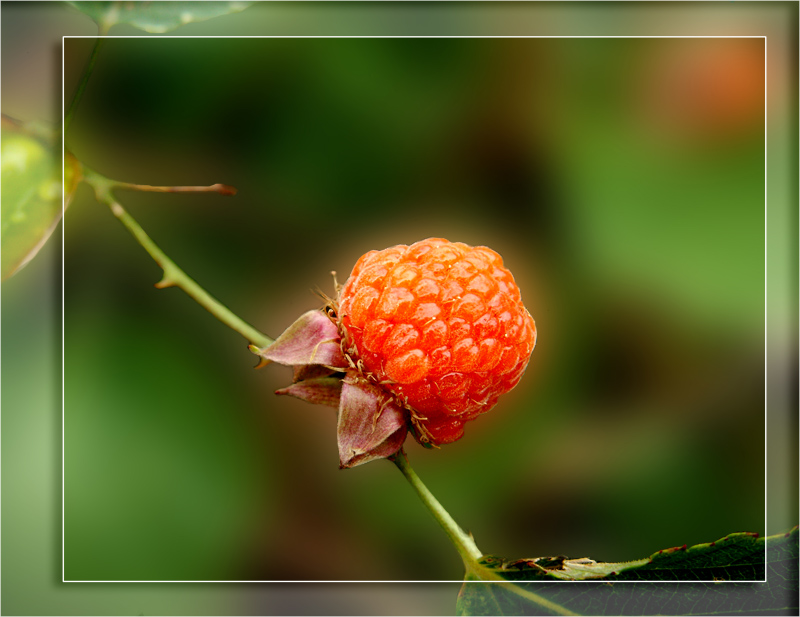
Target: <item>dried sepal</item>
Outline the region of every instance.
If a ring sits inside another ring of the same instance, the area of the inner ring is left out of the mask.
[[[386,458],[396,453],[401,447],[408,431],[406,415],[404,411],[389,394],[377,386],[370,383],[355,371],[348,371],[342,383],[337,429],[337,436],[340,461],[340,468],[350,468],[380,458]]]
[[[409,430],[408,413],[394,396],[371,381],[359,372],[342,352],[340,332],[327,312],[312,310],[301,316],[271,345],[263,349],[251,345],[249,349],[265,363],[275,362],[293,367],[293,384],[278,390],[275,394],[293,396],[305,401],[338,409],[337,434],[340,468],[349,468],[380,458],[387,458],[400,450]]]
[[[328,377],[339,371],[336,369],[332,369],[328,367],[320,365],[303,365],[293,367],[293,383],[297,383],[309,379],[316,379],[322,377]]]
[[[340,399],[342,388],[342,379],[334,377],[318,377],[300,381],[289,386],[275,391],[276,395],[289,395],[313,404],[319,404],[339,409],[340,404]]]
[[[321,365],[333,368],[345,369],[348,365],[340,347],[340,337],[337,327],[322,311],[314,310],[305,313],[299,318],[267,348],[261,349],[251,347],[251,351],[266,360],[289,366]]]

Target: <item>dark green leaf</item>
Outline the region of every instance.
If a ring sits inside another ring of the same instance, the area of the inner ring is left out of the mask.
[[[509,562],[493,557],[483,557],[477,570],[468,574],[458,598],[458,613],[464,615],[520,615],[545,614],[638,615],[661,614],[669,615],[724,614],[796,614],[798,605],[798,531],[795,527],[790,533],[760,539],[756,534],[732,534],[716,542],[689,547],[678,547],[661,551],[644,560],[617,564],[598,563],[588,559],[572,560],[563,557],[531,559]],[[568,581],[584,580],[578,587],[558,583]],[[766,573],[767,583],[724,582],[763,580]],[[510,581],[505,584],[473,581]],[[765,547],[767,558],[766,569],[764,564]],[[649,584],[630,585],[635,581]]]
[[[165,33],[187,23],[203,21],[219,16],[242,11],[250,6],[253,2],[235,2],[201,1],[189,2],[167,1],[163,2],[149,1],[93,2],[78,1],[70,3],[97,23],[102,33],[116,24],[126,23],[150,33]]]
[[[2,280],[7,279],[33,258],[47,240],[60,219],[62,213],[60,157],[51,140],[41,138],[41,130],[34,131],[13,120],[3,116],[0,155],[2,159],[2,209],[0,219],[0,236],[2,243]],[[64,170],[68,201],[80,179],[80,164],[69,153],[65,159]]]

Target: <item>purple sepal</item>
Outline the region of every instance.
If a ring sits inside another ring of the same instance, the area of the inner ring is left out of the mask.
[[[319,377],[307,379],[278,390],[274,393],[280,395],[289,395],[300,399],[310,403],[324,405],[335,408],[339,407],[342,388],[342,380],[334,377]]]
[[[339,371],[338,369],[333,369],[320,365],[303,365],[293,367],[293,384],[308,379],[316,379],[322,377],[328,377]]]
[[[340,369],[348,368],[348,364],[341,350],[340,343],[340,336],[336,326],[321,310],[313,310],[305,313],[299,318],[268,347],[257,351],[257,355],[267,360],[285,365],[296,366],[315,364]]]
[[[340,468],[350,468],[378,458],[386,458],[397,452],[404,442],[408,429],[406,415],[404,411],[388,394],[353,371],[348,371],[342,383],[337,429],[338,446],[340,459]]]

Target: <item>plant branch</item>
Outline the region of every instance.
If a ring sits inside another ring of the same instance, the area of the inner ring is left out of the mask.
[[[451,516],[426,487],[411,467],[403,450],[389,458],[397,466],[414,489],[422,501],[443,529],[455,546],[466,566],[469,571],[482,555],[471,536],[464,532]]]
[[[238,191],[233,187],[219,183],[208,186],[155,186],[138,184],[116,181],[114,183],[113,188],[132,190],[143,192],[177,193],[190,192],[212,192],[224,195],[235,195]]]
[[[81,99],[89,79],[93,71],[99,50],[103,45],[106,39],[102,37],[96,39],[88,61],[84,69],[81,79],[70,103],[69,107],[64,116],[63,129],[65,136],[75,112],[75,111]]]
[[[100,202],[108,205],[112,212],[130,232],[138,242],[164,271],[164,276],[156,285],[159,289],[176,285],[223,323],[240,334],[252,344],[262,348],[269,346],[274,341],[244,321],[213,297],[191,278],[155,244],[136,221],[114,198],[113,193],[114,188],[132,188],[140,186],[111,180],[92,170],[84,168],[84,180],[94,188],[96,197]],[[150,189],[169,188],[182,189],[188,191],[196,189],[206,192],[219,192],[223,194],[233,194],[214,187],[222,187],[226,185],[214,185],[210,187],[149,187]]]

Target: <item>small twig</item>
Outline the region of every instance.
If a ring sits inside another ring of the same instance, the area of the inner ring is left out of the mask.
[[[116,181],[112,187],[115,188],[147,192],[178,193],[193,192],[191,193],[204,192],[212,192],[228,196],[235,195],[238,191],[234,187],[218,183],[210,186],[154,186]]]
[[[131,233],[138,242],[164,271],[164,276],[156,285],[159,289],[176,285],[223,323],[242,335],[252,344],[264,349],[274,341],[244,321],[213,297],[191,278],[155,244],[131,215],[115,199],[112,192],[117,188],[125,188],[137,190],[147,190],[161,188],[184,189],[188,191],[199,188],[206,192],[222,192],[217,187],[231,188],[224,185],[214,185],[210,187],[151,187],[144,189],[135,188],[145,185],[138,185],[111,180],[92,170],[84,168],[84,180],[94,188],[97,200],[108,205],[112,212]]]

